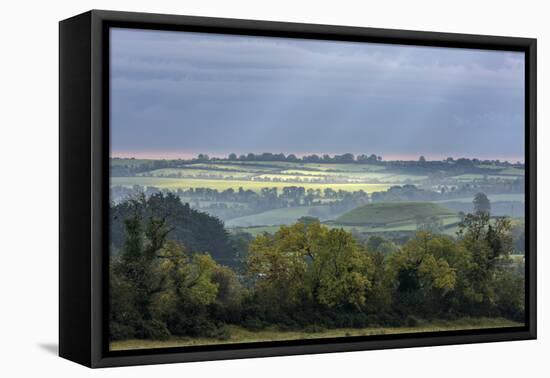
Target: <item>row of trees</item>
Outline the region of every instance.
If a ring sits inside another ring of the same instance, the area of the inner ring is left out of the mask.
[[[279,208],[302,206],[316,206],[323,205],[334,214],[338,214],[367,203],[369,198],[368,193],[362,190],[353,191],[335,190],[330,188],[320,189],[306,189],[300,186],[290,186],[281,188],[271,187],[266,187],[258,191],[240,188],[236,190],[230,188],[223,190],[208,188],[195,188],[171,190],[158,188],[151,186],[145,187],[137,185],[131,188],[117,186],[111,187],[111,199],[118,203],[124,203],[124,199],[133,198],[142,195],[149,197],[156,195],[170,195],[178,197],[191,204],[193,208],[202,210],[225,220]]]
[[[310,331],[334,327],[348,327],[414,325],[418,319],[453,318],[465,316],[501,316],[522,321],[524,316],[524,278],[510,263],[509,255],[512,249],[509,220],[501,218],[492,220],[486,212],[467,215],[461,225],[458,239],[422,231],[400,248],[387,253],[382,239],[362,245],[348,232],[341,229],[329,229],[314,219],[305,219],[291,226],[283,226],[273,235],[260,235],[249,242],[245,268],[241,274],[219,264],[207,253],[191,253],[180,243],[171,238],[172,231],[165,218],[143,216],[144,212],[136,212],[125,219],[126,238],[120,252],[112,256],[110,275],[110,327],[112,339],[144,338],[163,339],[171,335],[216,337],[222,339],[230,337],[226,325],[235,324],[254,330],[274,325],[282,329],[303,329]]]
[[[332,156],[327,154],[319,155],[316,154],[306,155],[299,157],[293,154],[286,155],[282,153],[275,154],[266,152],[268,153],[254,154],[255,153],[242,154],[238,156],[234,153],[228,155],[227,160],[238,161],[274,161],[293,162],[316,163],[352,163],[356,162],[365,163],[374,163],[382,161],[382,157],[374,154],[368,155],[363,154],[356,156],[351,153],[345,153],[341,155],[336,154]],[[208,155],[200,154],[197,158],[208,158]]]
[[[238,155],[234,153],[230,153],[226,158],[212,157],[206,154],[198,154],[195,160],[201,161],[220,160],[243,161],[258,161],[267,162],[272,161],[316,163],[377,163],[383,160],[382,156],[374,154],[361,154],[355,155],[352,153],[336,154],[332,155],[326,154],[319,155],[315,154],[305,155],[298,157],[294,154],[275,153],[265,152],[256,154],[252,153]],[[452,156],[442,160],[428,160],[422,155],[416,160],[404,160],[395,162],[412,164],[437,163],[441,162],[459,165],[468,165],[466,166],[481,165],[511,166],[515,164],[506,161],[472,158],[467,158],[463,157],[455,159]],[[522,165],[522,163],[518,162],[514,165]]]
[[[183,189],[179,188],[174,191],[159,188],[152,186],[143,187],[139,185],[135,185],[131,188],[116,186],[112,187],[111,191],[117,202],[142,194],[149,196],[161,192],[173,193],[179,197],[191,200],[197,200],[218,202],[255,203],[259,206],[264,205],[266,209],[273,208],[317,204],[323,199],[340,200],[351,198],[356,198],[366,200],[369,198],[368,193],[360,189],[356,191],[336,190],[330,188],[326,188],[322,190],[318,188],[310,188],[306,189],[298,185],[290,185],[282,188],[272,187],[264,187],[259,191],[255,191],[241,187],[236,190],[232,188],[221,190],[203,187]]]
[[[382,156],[374,154],[361,154],[355,155],[351,153],[337,154],[332,155],[326,154],[320,155],[316,154],[304,155],[299,157],[294,154],[274,153],[269,152],[259,153],[253,153],[241,154],[231,153],[225,157],[211,157],[207,154],[200,153],[194,158],[187,160],[179,159],[145,160],[127,159],[131,162],[127,164],[119,164],[116,160],[124,160],[119,158],[112,158],[116,163],[113,167],[133,169],[141,172],[154,169],[169,168],[178,167],[183,162],[234,161],[254,162],[259,161],[263,162],[324,163],[379,163],[383,160]],[[441,160],[427,160],[424,156],[420,156],[417,160],[406,160],[386,161],[388,163],[405,166],[411,166],[441,164],[443,163],[452,165],[463,166],[474,166],[481,165],[506,167],[516,166],[520,168],[524,166],[522,162],[511,163],[507,161],[481,159],[464,157],[455,159],[451,157]]]

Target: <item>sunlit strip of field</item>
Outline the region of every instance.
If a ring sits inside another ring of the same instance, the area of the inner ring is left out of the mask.
[[[406,334],[424,332],[435,332],[461,330],[516,327],[523,326],[523,324],[505,319],[497,318],[466,318],[452,321],[438,321],[411,327],[378,327],[356,328],[343,328],[323,330],[319,332],[291,331],[279,331],[274,327],[259,331],[250,331],[238,326],[229,326],[229,338],[224,340],[200,337],[194,338],[176,337],[166,340],[128,340],[111,342],[110,350],[121,350],[144,349],[190,346],[222,344],[227,344],[292,340],[317,339],[356,336],[366,336],[396,334]]]
[[[236,180],[197,179],[177,178],[149,177],[111,177],[111,186],[120,186],[131,187],[135,185],[146,186],[152,186],[164,189],[173,189],[206,188],[215,189],[222,191],[230,188],[237,190],[241,187],[245,190],[249,189],[257,192],[266,187],[273,188],[273,187],[280,188],[294,186],[303,187],[306,189],[319,189],[323,190],[329,188],[334,190],[355,191],[363,190],[369,193],[385,191],[392,185],[388,184],[352,183],[337,183],[333,184],[325,183],[301,183],[271,182]]]

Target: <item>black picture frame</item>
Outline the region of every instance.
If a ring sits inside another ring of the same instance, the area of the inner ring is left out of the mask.
[[[90,367],[102,367],[289,355],[503,341],[535,339],[537,334],[536,297],[536,39],[351,27],[138,13],[93,10],[60,22],[59,27],[59,140],[60,168],[59,281],[59,356]],[[346,338],[272,342],[228,345],[122,351],[109,351],[107,336],[108,284],[106,270],[108,257],[109,151],[109,28],[114,26],[147,29],[195,31],[214,33],[290,37],[448,47],[519,51],[525,53],[525,152],[526,180],[525,219],[527,231],[526,244],[526,326],[515,328],[373,336]]]

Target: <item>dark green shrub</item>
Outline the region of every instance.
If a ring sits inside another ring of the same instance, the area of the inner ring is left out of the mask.
[[[245,328],[251,331],[257,331],[261,330],[265,328],[266,324],[258,318],[254,317],[247,317],[244,321],[242,325]]]
[[[128,325],[118,323],[118,322],[111,321],[109,325],[110,339],[114,341],[118,340],[122,340],[131,339],[135,337],[135,331],[133,327]]]
[[[206,335],[205,336],[209,337],[214,338],[221,341],[225,341],[230,339],[230,332],[227,326],[223,325],[224,324],[219,324],[217,327],[209,329]]]
[[[415,316],[409,315],[405,320],[405,324],[409,327],[415,327],[419,325],[419,321]]]
[[[168,339],[171,335],[165,323],[159,320],[154,319],[152,320],[142,322],[139,329],[137,330],[136,335],[139,338],[145,339],[160,340],[164,340]]]
[[[309,325],[304,328],[304,332],[309,333],[317,333],[322,332],[327,329],[326,328],[322,326],[315,324],[311,324],[313,325]]]
[[[496,279],[495,286],[496,306],[500,315],[516,321],[525,321],[525,313],[524,306],[525,298],[524,279],[522,277],[510,272],[504,271],[499,274]]]

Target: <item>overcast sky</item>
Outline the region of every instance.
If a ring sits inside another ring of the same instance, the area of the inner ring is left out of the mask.
[[[212,156],[247,153],[341,154],[346,152],[382,155],[386,160],[398,158],[413,159],[423,155],[430,159],[439,159],[447,156],[523,160],[524,150],[524,53],[295,39],[122,29],[111,29],[111,148],[113,156],[168,158],[187,158],[203,152]]]

